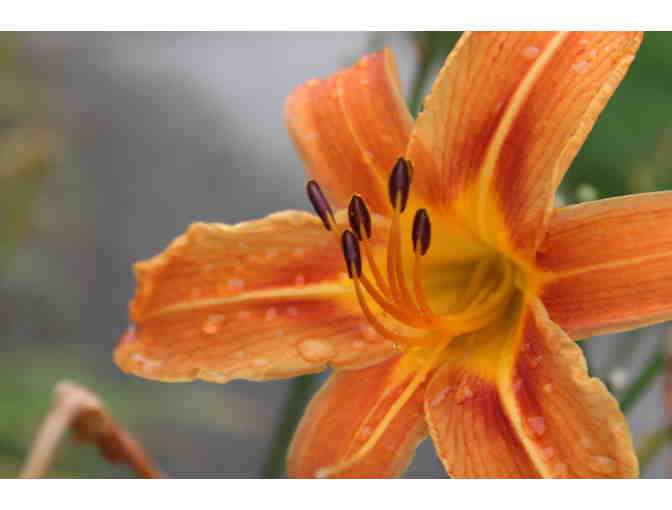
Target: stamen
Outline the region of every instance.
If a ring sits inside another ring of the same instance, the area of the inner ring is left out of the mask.
[[[411,163],[403,158],[399,158],[394,166],[388,182],[388,189],[390,201],[394,211],[388,246],[388,253],[387,268],[391,294],[395,299],[403,304],[405,308],[412,310],[418,310],[408,289],[401,259],[400,215],[405,210],[409,194],[412,176],[412,168]]]
[[[424,324],[419,324],[396,307],[388,302],[384,297],[379,294],[362,273],[361,268],[361,257],[357,237],[351,231],[347,230],[342,233],[342,248],[348,271],[350,278],[353,279],[358,300],[363,312],[367,319],[378,333],[396,343],[400,342],[407,343],[415,343],[416,339],[412,337],[405,337],[394,333],[388,330],[375,316],[371,311],[367,303],[362,290],[360,282],[363,283],[367,291],[382,308],[396,319],[402,322],[413,324],[420,327],[424,327]]]
[[[350,278],[361,277],[362,266],[359,243],[355,235],[351,231],[347,230],[342,235],[342,248]]]
[[[387,430],[392,421],[403,407],[412,397],[417,389],[425,380],[429,372],[437,363],[443,351],[452,338],[445,338],[439,342],[433,350],[429,358],[421,369],[413,378],[409,384],[402,393],[388,410],[369,438],[355,454],[349,458],[335,465],[320,469],[315,473],[317,477],[324,478],[336,473],[344,471],[359,461],[364,457],[376,446],[383,435]]]
[[[419,255],[425,255],[429,248],[431,237],[431,226],[428,214],[426,209],[419,209],[416,213],[413,224],[412,233],[413,248],[414,252],[418,253],[418,241],[420,244]]]
[[[350,226],[361,242],[363,251],[373,274],[376,284],[383,293],[389,294],[389,289],[373,257],[368,245],[368,240],[372,235],[371,217],[367,206],[363,199],[358,195],[353,195],[348,207],[348,214]],[[363,226],[364,235],[362,233]]]
[[[348,212],[349,222],[353,232],[355,233],[361,242],[364,238],[362,231],[362,226],[367,238],[371,238],[372,234],[371,219],[370,214],[366,205],[362,198],[358,195],[353,195],[348,207]]]
[[[328,201],[322,191],[318,183],[314,180],[309,180],[306,185],[307,195],[317,214],[321,219],[324,225],[327,230],[332,230],[333,226],[336,223],[332,209]]]
[[[400,157],[395,164],[388,182],[388,189],[390,201],[394,210],[399,209],[400,213],[405,210],[409,194],[412,175],[412,167],[410,162]]]

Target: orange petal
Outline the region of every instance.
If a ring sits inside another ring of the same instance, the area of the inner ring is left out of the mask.
[[[345,206],[353,193],[357,192],[365,197],[369,206],[376,212],[388,212],[389,208],[386,192],[386,183],[395,161],[404,153],[413,122],[400,92],[398,74],[393,55],[387,50],[362,58],[355,66],[337,73],[326,79],[313,79],[296,89],[287,100],[285,108],[286,125],[309,174],[320,182],[336,205]]]
[[[285,211],[263,219],[234,225],[197,223],[193,225],[161,254],[135,266],[138,287],[130,308],[135,326],[130,329],[115,352],[115,361],[123,370],[148,378],[167,381],[183,381],[197,378],[219,382],[237,378],[260,380],[290,376],[322,370],[329,364],[335,366],[362,367],[389,357],[393,352],[391,345],[375,335],[362,316],[353,294],[340,249],[331,233],[325,231],[320,220],[310,214],[296,211]]]
[[[427,391],[425,406],[431,434],[449,475],[460,477],[635,477],[638,469],[626,422],[615,400],[599,380],[589,377],[581,350],[548,317],[542,305],[537,301],[525,307],[521,323],[510,340],[502,339],[499,357],[489,348],[490,360],[483,359],[481,352],[446,365],[436,374]],[[488,364],[492,370],[483,370]]]
[[[599,114],[624,75],[641,40],[641,34],[628,32],[478,32],[465,34],[447,60],[434,85],[412,135],[407,154],[415,167],[414,181],[424,201],[460,215],[468,222],[472,222],[484,238],[500,242],[499,233],[504,225],[514,247],[530,253],[540,241],[550,214],[556,188]]]
[[[557,209],[551,221],[549,231],[538,256],[538,264],[542,269],[550,272],[549,279],[542,287],[541,294],[550,316],[558,324],[574,339],[626,330],[668,320],[672,317],[672,192],[660,192],[613,198]]]
[[[340,370],[335,372],[312,400],[295,434],[288,457],[288,473],[293,477],[318,477],[320,470],[334,465],[352,455],[363,445],[414,375],[413,371],[406,370],[404,357],[399,356],[366,369],[355,371]],[[360,461],[333,477],[362,478],[392,477],[400,475],[411,461],[417,446],[427,434],[423,410],[424,383],[395,417],[374,448]]]

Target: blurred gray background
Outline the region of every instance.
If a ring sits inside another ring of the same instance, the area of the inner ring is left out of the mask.
[[[0,420],[10,419],[3,425],[17,440],[6,440],[2,473],[12,477],[48,404],[52,385],[64,377],[79,381],[100,394],[119,419],[137,434],[165,471],[177,477],[260,477],[287,392],[287,381],[260,384],[238,381],[223,385],[201,383],[163,384],[123,375],[112,362],[112,350],[127,324],[126,307],[134,287],[131,263],[154,255],[193,221],[238,222],[288,208],[309,209],[303,191],[304,174],[282,122],[283,101],[294,87],[313,77],[325,76],[353,62],[370,48],[388,44],[396,54],[406,92],[416,67],[416,49],[407,34],[393,33],[232,32],[228,33],[19,33],[20,56],[46,99],[50,116],[65,132],[65,162],[49,174],[35,207],[30,238],[21,245],[4,280],[2,364],[11,388],[0,395]],[[653,328],[638,337],[622,335],[589,341],[593,368],[618,390],[658,346],[661,330]],[[87,447],[83,454],[68,444],[54,470],[57,476],[127,476],[124,468],[110,468]],[[643,436],[663,423],[661,380],[629,416],[636,437]],[[445,477],[429,442],[423,444],[407,477]],[[665,471],[665,456],[660,456],[648,473],[661,476]],[[622,347],[630,342],[632,353]]]

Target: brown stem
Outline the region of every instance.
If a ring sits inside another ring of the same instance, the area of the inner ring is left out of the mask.
[[[164,478],[163,474],[132,435],[114,420],[99,399],[87,389],[68,381],[62,381],[55,387],[52,408],[39,429],[20,478],[41,478],[48,472],[57,448],[66,430],[70,427],[76,439],[82,442],[91,442],[97,445],[102,456],[111,462],[126,462],[138,476],[145,478]]]

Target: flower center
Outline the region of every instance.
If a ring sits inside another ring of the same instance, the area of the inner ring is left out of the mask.
[[[507,308],[519,291],[521,273],[513,263],[492,249],[478,249],[479,256],[474,259],[472,250],[464,250],[472,254],[468,265],[457,265],[448,260],[449,273],[459,272],[456,288],[460,291],[447,292],[439,287],[434,293],[442,296],[442,310],[435,309],[428,298],[426,282],[434,283],[438,278],[426,278],[424,274],[424,258],[430,247],[433,232],[427,209],[417,209],[412,223],[411,236],[413,254],[403,257],[401,219],[407,205],[412,177],[412,168],[409,161],[399,158],[392,171],[388,185],[389,197],[393,211],[383,271],[375,257],[370,243],[373,234],[371,217],[365,202],[359,195],[353,195],[348,208],[349,229],[341,229],[337,224],[333,211],[317,183],[312,180],[307,183],[307,194],[327,230],[332,231],[341,247],[360,307],[367,320],[380,335],[392,341],[400,349],[408,352],[408,357],[417,358],[420,362],[404,390],[389,408],[368,438],[358,450],[333,465],[322,468],[314,474],[319,477],[326,477],[346,470],[362,459],[374,448],[398,413],[426,379],[431,371],[442,362],[442,357],[452,339],[484,328],[505,315]],[[445,271],[433,268],[433,276],[446,277]],[[374,313],[370,303],[375,303],[384,314]],[[382,322],[380,315],[386,315],[391,321]]]
[[[494,252],[481,257],[474,263],[460,267],[462,284],[459,292],[446,309],[439,311],[432,307],[425,286],[424,258],[430,248],[432,233],[430,218],[426,209],[417,209],[413,220],[411,236],[413,251],[410,264],[405,264],[402,249],[402,236],[401,219],[407,205],[412,177],[411,163],[400,157],[391,173],[388,186],[390,203],[393,209],[391,228],[387,241],[386,266],[384,271],[374,256],[371,245],[372,231],[371,216],[363,199],[358,195],[353,195],[348,208],[350,230],[342,230],[337,225],[331,208],[317,183],[311,180],[307,186],[308,196],[327,229],[334,232],[339,241],[361,310],[369,323],[381,336],[392,341],[401,350],[415,347],[427,347],[484,328],[503,314],[516,291],[517,271],[513,263]],[[382,321],[379,314],[375,313],[370,304],[375,303],[390,320]]]

